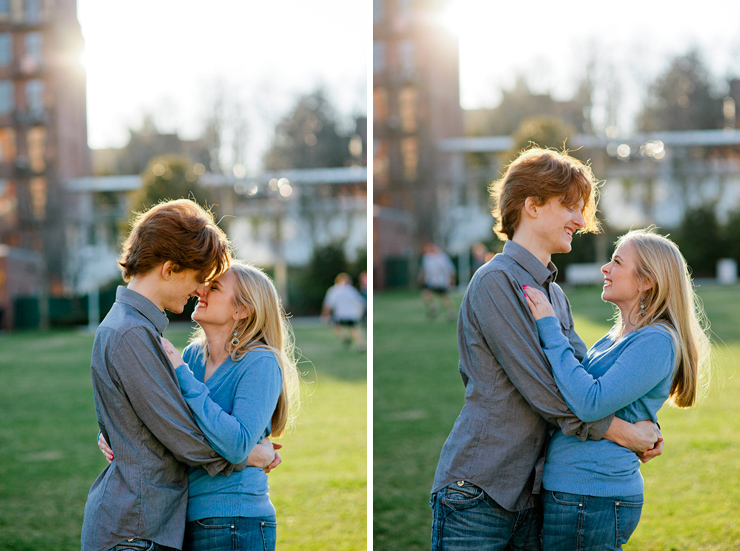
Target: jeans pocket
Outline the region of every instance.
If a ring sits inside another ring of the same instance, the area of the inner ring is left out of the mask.
[[[261,521],[260,523],[261,535],[262,533],[263,547],[264,551],[275,551],[276,547],[276,533],[277,523],[272,521]]]
[[[448,486],[439,492],[440,503],[445,505],[455,510],[467,509],[476,505],[485,499],[485,493],[481,488],[469,483],[465,483],[462,485],[455,483]]]
[[[574,494],[563,492],[552,491],[551,494],[553,501],[559,505],[568,506],[583,506],[583,501],[582,496]]]
[[[233,519],[226,517],[212,517],[210,518],[205,518],[196,520],[195,522],[198,527],[206,530],[229,529],[234,529],[235,527]]]
[[[616,534],[616,545],[619,549],[620,545],[626,544],[639,523],[641,516],[641,512],[643,505],[643,500],[641,499],[638,501],[630,501],[620,500],[615,502]]]

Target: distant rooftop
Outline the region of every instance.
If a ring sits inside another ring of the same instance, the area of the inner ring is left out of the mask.
[[[568,147],[576,148],[582,146],[592,148],[605,148],[610,145],[621,145],[638,146],[647,142],[660,141],[666,146],[726,146],[740,144],[740,130],[710,130],[668,131],[636,134],[629,136],[611,138],[606,136],[599,136],[587,134],[577,134],[571,137],[568,142]],[[509,136],[485,136],[483,137],[462,137],[450,138],[440,141],[438,147],[440,151],[451,153],[486,152],[494,153],[508,151],[513,147],[513,139]]]
[[[203,174],[199,179],[204,185],[213,186],[231,186],[238,182],[267,182],[275,178],[286,178],[293,184],[313,185],[328,184],[357,183],[367,182],[367,167],[342,167],[307,169],[295,169],[267,172],[254,176],[246,176],[238,178],[233,175],[210,173]],[[141,175],[126,175],[122,176],[109,176],[76,178],[66,181],[66,189],[73,192],[130,191],[138,189],[141,185]]]

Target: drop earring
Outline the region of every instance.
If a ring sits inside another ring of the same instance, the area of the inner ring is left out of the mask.
[[[640,299],[640,307],[641,313],[640,311],[640,316],[643,317],[646,315],[644,309],[645,311],[645,303],[644,305],[645,298],[643,295]]]
[[[237,331],[235,330],[233,334],[233,336],[232,345],[235,347],[239,344],[238,335]]]

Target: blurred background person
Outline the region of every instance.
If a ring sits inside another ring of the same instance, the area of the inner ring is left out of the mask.
[[[427,243],[424,247],[424,253],[421,260],[419,280],[422,285],[422,296],[427,310],[427,314],[430,319],[434,319],[438,315],[438,310],[434,296],[438,297],[439,302],[444,309],[448,320],[453,322],[456,318],[456,313],[448,294],[450,288],[455,284],[455,267],[449,256],[433,243]]]
[[[476,242],[472,247],[472,273],[474,273],[490,259],[489,254],[486,245],[481,242]]]
[[[365,350],[366,346],[362,332],[359,326],[367,308],[366,298],[353,286],[351,277],[346,273],[341,273],[336,276],[334,285],[328,289],[323,302],[322,317],[325,321],[331,322],[332,328],[341,338],[345,345],[354,344],[358,350]]]

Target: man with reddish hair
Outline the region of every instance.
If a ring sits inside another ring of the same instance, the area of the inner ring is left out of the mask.
[[[538,499],[549,426],[559,426],[564,434],[575,435],[582,440],[606,438],[642,454],[645,461],[661,453],[660,437],[651,421],[633,425],[613,416],[591,423],[584,423],[569,410],[554,381],[551,370],[540,344],[535,321],[529,310],[522,287],[526,285],[542,290],[550,299],[563,331],[581,360],[588,349],[575,332],[569,302],[555,280],[557,272],[550,255],[570,252],[574,232],[599,232],[599,224],[595,217],[598,185],[589,166],[563,152],[534,148],[524,151],[509,167],[503,178],[490,187],[495,206],[493,213],[499,224],[493,229],[505,243],[504,250],[475,273],[463,298],[458,321],[459,368],[465,387],[465,403],[443,447],[432,488],[431,505],[433,510],[432,547],[434,551],[477,549],[489,551],[509,549],[540,550],[541,511]]]
[[[127,287],[118,287],[115,303],[97,330],[93,347],[91,367],[96,413],[101,433],[115,453],[115,458],[93,483],[86,503],[81,542],[83,551],[102,551],[112,549],[181,549],[185,528],[188,477],[187,466],[203,466],[211,476],[230,473],[234,467],[213,451],[195,422],[184,400],[160,338],[168,323],[164,310],[181,314],[190,296],[203,294],[205,283],[228,270],[231,256],[228,240],[209,212],[190,200],[177,200],[160,204],[137,216],[130,235],[124,244],[119,262]],[[262,467],[273,460],[272,447],[264,445],[250,457],[247,464]]]

